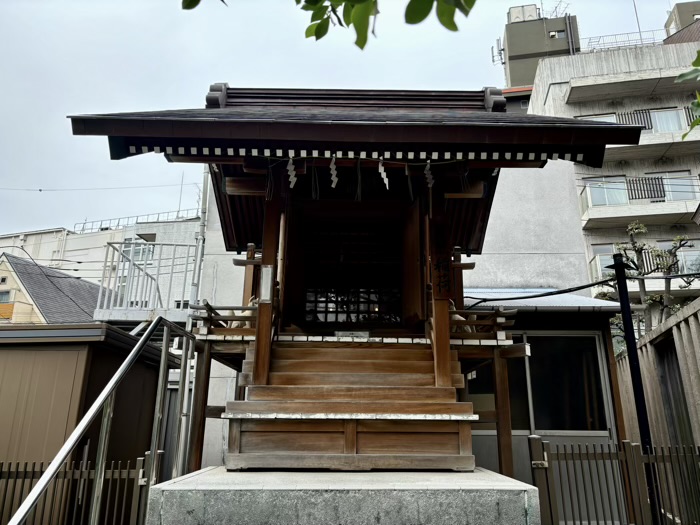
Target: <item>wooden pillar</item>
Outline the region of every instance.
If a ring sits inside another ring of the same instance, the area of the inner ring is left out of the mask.
[[[247,306],[252,296],[256,294],[254,287],[255,266],[251,265],[247,265],[245,268],[244,284],[243,289],[243,298],[241,306]],[[255,258],[255,244],[250,243],[247,247],[246,256],[246,260],[251,261]]]
[[[461,252],[457,249],[453,249],[452,259],[453,265],[452,270],[453,284],[452,286],[453,290],[452,297],[457,310],[464,310],[464,296],[463,273],[463,269],[461,266]]]
[[[605,338],[606,353],[607,357],[608,378],[611,390],[618,443],[619,446],[623,441],[628,440],[624,420],[621,396],[618,378],[618,370],[614,353],[614,346],[610,329],[609,321],[606,320],[603,326],[603,330]]]
[[[204,437],[211,365],[211,343],[206,342],[202,351],[198,354],[196,363],[194,387],[188,451],[187,458],[188,456],[187,472],[189,473],[201,469],[204,440]]]
[[[452,295],[451,249],[448,242],[447,225],[443,217],[434,217],[430,222],[430,247],[433,305],[433,344],[435,383],[437,387],[448,387],[452,386],[450,363],[450,320],[449,301]]]
[[[500,350],[496,349],[494,353],[493,368],[495,391],[496,419],[497,419],[497,442],[499,461],[499,472],[505,476],[514,477],[513,460],[511,416],[508,377],[507,360],[500,355]]]
[[[259,303],[256,324],[256,334],[253,379],[253,383],[257,385],[264,385],[268,383],[272,337],[272,327],[274,299],[269,302]],[[277,192],[272,200],[266,201],[263,234],[261,266],[273,266],[272,276],[273,282],[276,276],[275,266],[277,261],[277,253],[279,244],[281,209],[281,196]]]

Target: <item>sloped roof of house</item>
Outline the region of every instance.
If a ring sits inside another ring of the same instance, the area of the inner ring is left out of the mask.
[[[12,268],[16,276],[48,324],[88,323],[93,321],[93,316],[97,303],[100,286],[69,275],[67,273],[46,267],[29,260],[6,253],[1,253],[0,257],[4,257]]]
[[[538,288],[534,289],[509,289],[501,288],[497,289],[487,288],[464,288],[465,306],[475,304],[476,299],[467,299],[466,296],[477,298],[484,298],[493,299],[488,302],[480,304],[477,308],[496,308],[500,306],[507,308],[512,308],[521,311],[534,311],[619,312],[621,307],[618,302],[607,301],[570,293],[533,298],[525,298],[535,295],[543,294],[556,291],[553,289]]]

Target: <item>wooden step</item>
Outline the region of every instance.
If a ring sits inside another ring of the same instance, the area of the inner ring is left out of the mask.
[[[272,348],[272,359],[293,360],[383,360],[406,361],[433,361],[433,354],[431,349],[422,349],[408,348],[404,349],[386,348],[347,348],[341,347],[325,348],[317,347],[283,348]],[[450,354],[451,360],[458,360],[457,351],[453,350]]]
[[[337,373],[286,373],[274,372],[269,374],[269,385],[334,386],[398,386],[435,387],[435,374],[393,374],[387,373],[383,374],[357,373],[353,374]],[[452,386],[458,388],[464,388],[465,383],[463,374],[452,374]],[[240,373],[239,378],[239,386],[252,386],[252,378],[250,373]]]
[[[431,344],[397,343],[359,342],[342,342],[320,341],[295,342],[287,341],[277,341],[273,343],[273,348],[314,348],[327,349],[331,348],[362,349],[386,349],[390,350],[395,349],[424,349],[432,350]]]
[[[226,454],[226,469],[231,470],[238,470],[251,468],[298,469],[319,469],[352,470],[360,471],[377,469],[438,470],[473,471],[475,467],[475,460],[473,455],[451,455],[397,454],[389,455],[335,454],[310,454],[306,455],[292,454],[247,453],[249,454]]]
[[[427,374],[434,372],[434,365],[432,361],[396,361],[376,360],[372,361],[366,360],[337,360],[329,361],[307,360],[285,360],[273,359],[270,368],[270,372],[291,373],[295,372],[306,373],[325,373],[342,372],[352,374],[356,373]],[[243,364],[243,372],[249,373],[253,371],[253,363],[246,360]],[[460,373],[460,363],[454,360],[451,364],[451,372],[455,374]]]
[[[289,401],[231,401],[226,404],[226,411],[221,418],[236,419],[302,419],[310,417],[318,419],[433,419],[478,420],[474,415],[472,403],[405,401]]]
[[[248,399],[252,401],[285,400],[313,401],[320,400],[333,401],[340,400],[389,401],[394,400],[436,402],[454,402],[456,398],[456,388],[420,387],[395,387],[379,386],[373,387],[351,386],[261,386],[248,387]]]

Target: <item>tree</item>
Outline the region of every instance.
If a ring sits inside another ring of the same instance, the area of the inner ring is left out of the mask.
[[[331,26],[354,28],[356,35],[355,44],[362,50],[367,44],[370,28],[373,36],[377,17],[379,15],[378,0],[294,0],[301,9],[310,12],[310,24],[306,30],[306,37],[318,40],[326,36]],[[405,22],[409,24],[417,24],[426,19],[435,8],[436,15],[441,24],[450,31],[457,31],[458,27],[455,21],[455,17],[458,12],[467,17],[478,0],[409,0],[405,12]],[[193,9],[200,5],[201,0],[182,0],[182,8],[186,10]],[[225,4],[225,0],[219,0]]]
[[[665,279],[663,295],[647,293],[646,281],[642,277],[660,273],[665,276],[671,276],[679,273],[680,265],[679,251],[684,248],[693,246],[686,236],[677,236],[666,250],[645,242],[639,238],[649,232],[647,227],[638,221],[634,221],[627,226],[628,241],[615,244],[615,249],[623,255],[623,260],[634,269],[627,272],[629,279],[637,279],[639,284],[640,302],[644,307],[644,324],[647,329],[652,326],[652,305],[659,305],[657,324],[668,318],[677,309],[671,291],[671,279]],[[601,299],[614,300],[618,299],[616,282],[612,281],[605,285],[613,291],[603,292],[596,296]],[[694,281],[695,277],[682,277],[683,284],[679,288],[688,288]],[[604,277],[613,277],[612,272]]]

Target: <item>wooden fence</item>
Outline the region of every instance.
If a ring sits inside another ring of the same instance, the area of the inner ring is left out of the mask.
[[[25,522],[29,525],[73,525],[87,523],[89,518],[94,476],[94,466],[89,462],[65,463]],[[143,478],[144,458],[139,458],[134,461],[107,463],[105,472],[100,523],[108,525],[137,525],[139,514],[139,505],[144,504],[145,487],[139,482]],[[5,525],[32,488],[46,468],[47,463],[27,462],[0,462],[0,525]]]
[[[641,446],[625,441],[620,445],[553,445],[537,436],[530,436],[533,481],[539,490],[542,525],[557,525],[561,523],[594,524],[647,525],[700,524],[700,449],[696,447],[660,447],[644,454]]]

